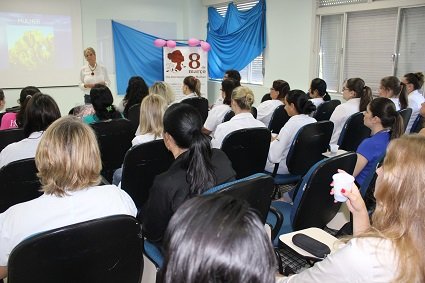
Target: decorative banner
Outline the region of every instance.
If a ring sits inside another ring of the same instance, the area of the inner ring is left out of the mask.
[[[201,83],[201,92],[203,97],[207,97],[208,67],[208,52],[203,50],[201,47],[178,46],[174,48],[163,47],[164,77],[164,81],[168,83],[173,89],[176,96],[176,100],[183,98],[182,87],[184,78],[188,76],[193,76],[199,79]]]

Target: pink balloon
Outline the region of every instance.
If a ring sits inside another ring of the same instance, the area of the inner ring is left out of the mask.
[[[188,41],[188,45],[192,47],[194,47],[198,45],[199,45],[200,42],[201,41],[195,38],[190,38]]]
[[[176,42],[172,40],[168,40],[166,43],[167,47],[171,48],[175,48],[176,46]]]
[[[154,45],[157,47],[161,47],[165,46],[166,42],[165,40],[161,39],[155,39],[154,41]]]
[[[208,42],[202,41],[199,43],[201,44],[201,48],[205,51],[208,52],[211,48],[210,44]]]

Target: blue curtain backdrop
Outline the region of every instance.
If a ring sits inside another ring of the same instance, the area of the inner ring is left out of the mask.
[[[154,82],[163,80],[163,49],[154,46],[154,40],[159,38],[152,35],[147,34],[114,21],[112,21],[112,25],[114,48],[116,71],[117,89],[119,94],[125,94],[129,79],[133,76],[141,76],[150,87]],[[178,46],[186,46],[186,44],[177,43]]]
[[[207,41],[211,46],[208,59],[209,71],[210,78],[217,79],[221,79],[226,70],[232,69],[241,70],[254,59],[261,54],[266,44],[266,21],[265,17],[266,5],[264,0],[260,0],[259,3],[248,11],[239,11],[233,3],[229,3],[226,15],[224,18],[212,7],[208,8],[208,26]]]

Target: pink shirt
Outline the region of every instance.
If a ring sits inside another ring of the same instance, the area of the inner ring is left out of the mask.
[[[18,128],[16,121],[16,119],[17,113],[13,112],[9,112],[4,114],[1,120],[0,130],[2,130],[14,128]]]

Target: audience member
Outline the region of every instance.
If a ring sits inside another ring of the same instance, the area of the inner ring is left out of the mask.
[[[18,142],[12,143],[5,147],[0,153],[0,168],[10,163],[10,162],[27,158],[33,158],[36,154],[36,150],[45,130],[47,129],[52,122],[61,117],[60,111],[56,103],[52,97],[48,95],[40,93],[36,93],[28,102],[25,113],[26,119],[23,127],[24,133],[26,138]]]
[[[360,78],[349,78],[344,84],[342,89],[343,93],[342,92],[343,98],[348,102],[340,104],[336,107],[329,120],[334,123],[334,127],[333,132],[330,143],[333,144],[337,144],[343,127],[346,121],[351,115],[361,111],[365,111],[367,106],[372,100],[372,92],[370,87],[366,86],[364,81]]]
[[[380,97],[384,97],[388,98],[392,100],[396,106],[396,110],[398,111],[402,109],[406,109],[408,105],[408,99],[406,85],[400,81],[397,77],[393,76],[388,76],[381,79],[378,93]]]
[[[120,112],[116,110],[113,104],[113,98],[112,94],[110,90],[107,86],[101,85],[95,85],[90,91],[91,102],[95,111],[95,114],[83,117],[83,121],[88,124],[96,122],[105,120],[122,118],[123,117]]]
[[[137,211],[133,200],[123,191],[112,185],[98,186],[100,179],[101,164],[100,153],[95,135],[89,126],[83,124],[77,117],[67,116],[56,121],[47,129],[40,142],[35,158],[38,173],[44,194],[36,199],[13,206],[0,215],[0,278],[5,277],[8,257],[13,248],[20,242],[30,236],[48,230],[106,216],[118,214],[125,214],[135,216]]]
[[[231,69],[226,71],[223,77],[223,80],[231,79],[235,81],[235,87],[237,87],[241,86],[240,80],[241,82],[241,76],[239,72],[239,71]],[[223,99],[222,97],[218,97],[212,107],[213,108],[216,106],[223,104]]]
[[[266,127],[263,123],[254,118],[251,112],[251,107],[254,101],[254,96],[252,90],[247,87],[240,86],[234,89],[232,93],[231,103],[231,107],[235,114],[235,116],[228,121],[221,124],[217,126],[214,136],[211,142],[213,148],[221,148],[222,143],[225,137],[232,132],[240,129],[258,127]]]
[[[234,180],[235,173],[228,158],[222,151],[215,149],[211,149],[209,137],[201,132],[202,124],[202,120],[198,111],[190,105],[178,103],[171,106],[166,110],[164,117],[164,133],[163,137],[166,146],[174,156],[175,160],[169,169],[156,177],[150,190],[149,197],[142,214],[144,235],[151,241],[161,246],[164,233],[170,219],[179,206],[188,199],[200,194],[206,190],[216,185]]]
[[[263,101],[257,108],[257,120],[262,121],[267,127],[269,124],[272,116],[274,112],[277,107],[284,104],[284,99],[287,94],[290,90],[290,86],[286,81],[282,80],[275,80],[270,90],[270,94],[271,100]]]
[[[20,107],[16,108],[16,110],[10,112],[8,111],[2,116],[0,130],[8,129],[13,128],[23,127],[25,120],[25,110],[28,102],[34,94],[40,92],[39,88],[32,86],[27,86],[21,90],[20,94],[20,98],[18,100]]]
[[[183,81],[182,89],[183,95],[180,99],[175,101],[175,103],[181,102],[186,99],[191,98],[197,97],[201,97],[201,84],[200,80],[193,76],[187,76]]]
[[[174,102],[175,98],[175,95],[171,86],[167,83],[163,81],[156,81],[149,89],[149,93],[152,94],[157,94],[161,96],[166,100],[167,104],[168,105],[169,105]]]
[[[357,187],[353,186],[351,192],[346,190],[343,194],[348,198],[347,205],[353,216],[354,237],[346,245],[305,271],[287,278],[280,279],[277,283],[292,282],[290,283],[304,282],[425,282],[425,256],[423,252],[425,248],[425,226],[422,221],[425,216],[425,207],[422,200],[425,192],[425,137],[418,135],[405,135],[400,138],[392,140],[389,144],[383,166],[377,169],[378,175],[375,188],[376,207],[370,222],[368,213],[364,202]]]
[[[284,110],[289,114],[290,118],[280,131],[277,137],[272,139],[270,146],[267,160],[265,170],[270,173],[274,172],[275,164],[279,164],[277,172],[279,174],[288,174],[289,172],[286,165],[286,159],[292,142],[298,131],[302,126],[316,122],[316,120],[308,115],[316,109],[314,105],[309,99],[307,94],[301,90],[291,90],[285,97],[285,106]]]
[[[411,73],[405,74],[401,82],[406,85],[406,89],[408,94],[408,107],[412,109],[412,114],[409,121],[406,129],[406,133],[410,133],[411,128],[415,120],[419,114],[419,111],[423,102],[425,102],[425,99],[422,93],[418,92],[422,87],[424,83],[424,73],[420,72],[415,73]]]
[[[424,101],[421,105],[421,107],[419,111],[419,114],[423,117],[421,118],[425,118],[425,103]],[[425,124],[425,119],[423,119],[424,121],[421,123],[423,123],[422,128],[419,133],[420,134],[425,136]]]
[[[403,121],[401,116],[396,110],[394,102],[387,98],[379,97],[370,102],[364,114],[364,125],[371,129],[371,137],[363,140],[357,149],[357,160],[353,175],[356,179],[357,183],[361,186],[366,178],[372,170],[375,170],[375,165],[379,158],[383,156],[390,140],[400,137],[403,133]]]
[[[131,106],[141,103],[144,98],[149,94],[149,90],[147,85],[142,77],[138,76],[134,76],[129,79],[126,94],[121,102],[117,108],[118,111],[122,112],[124,117],[128,119],[128,111]]]
[[[271,243],[258,216],[251,210],[246,202],[226,195],[217,194],[213,195],[195,197],[183,204],[172,217],[167,229],[164,242],[166,254],[162,277],[162,283],[189,283],[208,282],[223,283],[232,282],[275,283],[275,258]]]
[[[0,89],[0,113],[3,113],[4,111],[6,102],[4,93],[2,89]]]
[[[226,79],[221,82],[221,95],[223,99],[223,103],[214,107],[209,111],[208,116],[205,122],[202,130],[205,134],[213,136],[216,128],[219,124],[221,124],[227,112],[231,110],[230,103],[231,105],[231,97],[232,93],[236,86],[236,82],[232,79]]]
[[[331,100],[331,98],[327,91],[327,86],[326,82],[322,79],[318,78],[316,78],[311,81],[309,92],[310,99],[316,107],[316,108],[324,102],[327,101]]]

